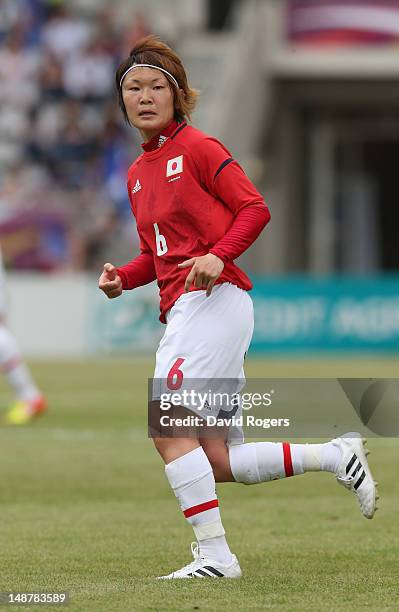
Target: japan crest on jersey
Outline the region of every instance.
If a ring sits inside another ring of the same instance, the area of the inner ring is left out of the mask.
[[[168,177],[173,176],[182,172],[183,172],[183,155],[178,156],[178,157],[168,160],[167,165],[166,176]]]

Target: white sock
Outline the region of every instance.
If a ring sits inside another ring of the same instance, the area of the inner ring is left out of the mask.
[[[200,551],[200,555],[208,559],[216,561],[225,565],[229,565],[232,560],[232,554],[228,546],[225,536],[220,536],[208,539],[199,541]]]
[[[15,394],[19,400],[30,401],[41,395],[33,381],[28,369],[22,360],[15,340],[9,329],[0,323],[0,370],[5,376],[9,384],[12,388]]]
[[[338,447],[331,442],[324,444],[297,444],[262,442],[229,446],[229,454],[231,470],[236,481],[247,484],[253,484],[302,474],[309,471],[327,471],[336,472],[341,458],[341,452]]]
[[[202,447],[198,447],[194,450],[173,461],[165,466],[165,473],[186,518],[192,526],[200,548],[200,555],[225,565],[231,562],[232,554],[227,543],[223,526],[221,520],[218,501],[215,489],[215,480],[211,465]]]
[[[291,445],[291,451],[293,455],[298,454],[297,462],[299,463],[301,456],[303,463],[303,472],[318,471],[325,471],[335,473],[337,472],[342,456],[342,452],[337,445],[330,441],[322,444],[305,444]]]
[[[337,445],[330,441],[321,445],[322,446],[321,465],[321,471],[328,471],[333,473],[337,473],[340,464],[342,459],[342,452]]]

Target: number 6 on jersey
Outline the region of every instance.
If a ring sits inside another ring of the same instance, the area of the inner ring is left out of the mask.
[[[159,256],[161,256],[167,253],[168,249],[166,241],[166,238],[162,235],[161,235],[159,231],[158,225],[159,224],[155,223],[153,224],[155,231],[157,254]]]

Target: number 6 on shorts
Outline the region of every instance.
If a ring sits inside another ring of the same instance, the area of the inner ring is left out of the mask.
[[[184,358],[178,358],[173,365],[170,370],[167,377],[167,385],[169,389],[174,390],[179,390],[183,382],[183,372],[179,369],[185,360]]]

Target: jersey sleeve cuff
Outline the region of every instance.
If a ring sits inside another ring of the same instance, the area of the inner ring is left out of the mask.
[[[227,263],[232,260],[227,256],[223,254],[216,248],[213,248],[208,252],[213,254],[223,261],[225,263]]]
[[[121,279],[122,283],[122,289],[124,290],[128,289],[128,286],[127,277],[124,271],[119,268],[117,268],[117,272]]]

